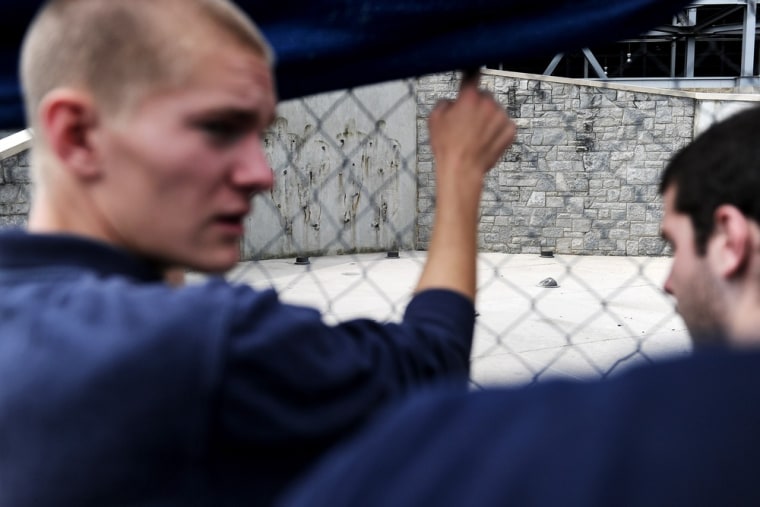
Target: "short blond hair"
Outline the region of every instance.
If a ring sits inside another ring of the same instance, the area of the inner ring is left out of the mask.
[[[272,50],[252,21],[232,3],[226,0],[51,0],[41,10],[31,24],[23,43],[21,57],[21,78],[28,124],[35,127],[38,107],[46,95],[55,88],[70,87],[83,89],[92,94],[99,107],[111,113],[129,105],[131,101],[157,88],[182,83],[195,63],[196,50],[219,43],[233,43],[257,53],[272,64]]]

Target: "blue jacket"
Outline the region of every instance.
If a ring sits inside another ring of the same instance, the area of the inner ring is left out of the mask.
[[[17,231],[0,233],[0,506],[208,505],[267,505],[288,483],[331,446],[366,422],[384,402],[400,398],[417,386],[444,378],[463,389],[467,386],[474,309],[470,301],[455,293],[439,290],[426,291],[413,298],[401,323],[380,324],[370,320],[355,320],[335,326],[324,325],[317,310],[282,304],[273,291],[261,292],[219,280],[175,290],[164,285],[150,265],[110,247],[74,237],[33,235]]]
[[[556,507],[760,506],[760,352],[732,353],[715,350],[680,360],[638,368],[611,380],[584,383],[554,382],[516,390],[496,389],[473,393],[439,393],[415,397],[385,420],[381,419],[356,441],[337,451],[282,505],[289,507],[413,507],[424,506],[449,507]]]

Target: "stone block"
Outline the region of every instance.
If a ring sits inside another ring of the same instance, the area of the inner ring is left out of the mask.
[[[575,214],[579,214],[583,212],[585,205],[585,199],[582,197],[571,197],[566,199],[566,209],[568,213]]]
[[[555,146],[561,144],[567,144],[569,140],[569,132],[564,129],[554,128],[535,128],[532,134],[530,145],[533,146]]]
[[[560,238],[563,236],[564,232],[562,228],[552,227],[544,227],[541,232],[541,236],[544,238]]]
[[[657,238],[641,238],[639,241],[639,255],[656,256],[663,255],[665,248],[665,243],[663,239]]]
[[[592,219],[576,219],[572,221],[572,228],[573,232],[589,232],[592,227]]]
[[[525,103],[520,106],[520,118],[532,118],[535,114],[536,109],[534,104],[530,103]]]
[[[663,209],[662,204],[648,204],[647,207],[646,218],[646,222],[653,223],[661,223],[664,213]]]
[[[563,254],[568,254],[572,253],[572,239],[568,238],[561,238],[556,240],[556,253]]]
[[[556,179],[553,174],[545,173],[537,175],[537,181],[535,186],[537,191],[551,192],[556,189]]]
[[[594,220],[598,219],[598,211],[600,210],[592,209],[584,209],[582,213],[582,216],[587,219]]]
[[[528,222],[530,226],[537,227],[541,227],[552,226],[555,224],[556,216],[554,209],[536,208],[530,210],[531,214]]]
[[[596,173],[609,170],[610,166],[610,152],[595,152],[593,153],[587,153],[583,155],[583,166],[586,172]]]
[[[0,203],[12,203],[25,202],[23,187],[20,185],[9,184],[0,185]]]
[[[579,98],[580,102],[580,110],[586,110],[599,108],[602,104],[603,99],[602,95],[592,90],[586,88],[580,90],[580,94]]]
[[[618,209],[612,209],[611,211],[610,218],[615,221],[627,220],[627,210],[623,209],[622,210]]]
[[[633,186],[622,186],[620,190],[620,202],[635,202],[635,194]]]
[[[646,204],[628,204],[627,209],[627,218],[632,221],[644,221],[646,218]]]
[[[644,121],[648,115],[642,111],[637,109],[627,108],[624,111],[622,124],[625,125],[639,127],[643,126]]]
[[[24,202],[22,203],[0,203],[0,215],[4,216],[21,215],[28,215],[30,208],[30,202]]]
[[[630,235],[629,231],[625,229],[613,229],[609,231],[608,237],[611,239],[620,240],[625,240],[629,239]]]
[[[591,231],[584,236],[581,249],[582,248],[589,252],[593,252],[598,250],[600,245],[600,234],[596,231]]]
[[[657,183],[658,181],[659,170],[656,168],[652,168],[637,166],[639,167],[630,167],[627,172],[626,179],[626,183],[633,185],[647,185]]]
[[[669,107],[657,107],[655,115],[655,122],[658,124],[671,124],[673,121],[672,109]]]
[[[654,237],[656,238],[660,236],[660,223],[654,223],[632,222],[630,226],[631,236],[636,237]]]
[[[502,185],[507,185],[515,187],[535,187],[538,182],[538,177],[534,174],[510,173],[505,173],[501,172],[499,175],[499,183]]]
[[[588,178],[585,173],[557,173],[556,178],[556,191],[583,192],[588,192],[589,188],[589,183]]]

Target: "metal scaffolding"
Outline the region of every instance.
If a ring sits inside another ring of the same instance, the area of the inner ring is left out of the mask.
[[[628,84],[680,89],[724,89],[734,91],[747,91],[760,89],[757,47],[757,0],[699,0],[674,17],[670,24],[660,26],[640,36],[598,48],[585,48],[577,53],[559,54],[537,71],[538,62],[524,62],[521,68],[510,69],[554,75],[606,80]]]

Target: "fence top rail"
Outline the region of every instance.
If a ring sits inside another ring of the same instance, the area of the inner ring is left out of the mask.
[[[32,133],[31,129],[26,129],[1,139],[0,140],[0,161],[4,160],[30,148],[32,141]]]

